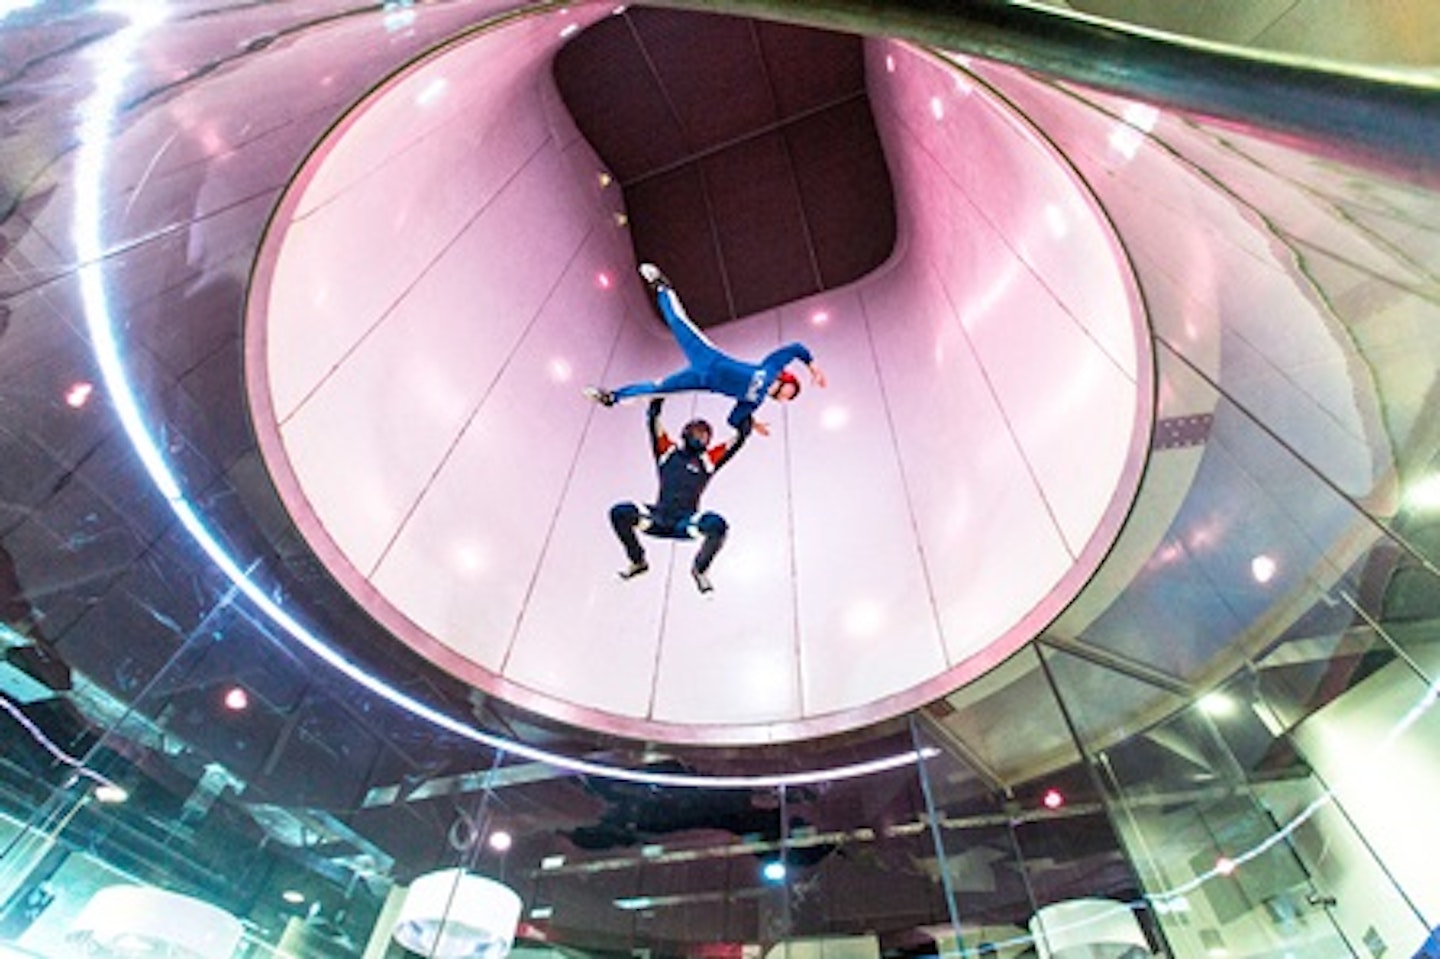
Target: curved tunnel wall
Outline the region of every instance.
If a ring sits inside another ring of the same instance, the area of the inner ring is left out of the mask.
[[[684,575],[689,553],[650,540],[654,574],[623,585],[612,574],[622,557],[604,518],[612,501],[649,498],[655,485],[639,406],[597,411],[578,396],[581,384],[649,379],[678,364],[678,353],[644,301],[614,191],[560,107],[547,66],[561,36],[555,17],[535,17],[475,36],[396,78],[329,136],[286,198],[262,258],[250,318],[249,362],[261,436],[288,502],[332,570],[393,631],[461,677],[525,706],[603,729],[683,742],[784,740],[861,725],[931,700],[1006,656],[1053,618],[1092,572],[1124,517],[1148,441],[1151,362],[1129,270],[1103,216],[1063,160],[1003,103],[942,63],[897,45],[871,44],[869,74],[884,144],[898,175],[901,242],[891,262],[863,281],[711,331],[727,352],[757,357],[791,339],[807,342],[833,381],[790,407],[761,409],[777,435],[756,438],[714,482],[705,505],[727,516],[733,531],[714,573],[719,593],[702,601]],[[670,399],[670,429],[695,412],[721,424],[729,404],[710,396]]]

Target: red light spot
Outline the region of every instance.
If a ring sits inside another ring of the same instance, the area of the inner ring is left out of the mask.
[[[1052,810],[1057,809],[1064,805],[1065,800],[1062,794],[1056,789],[1048,789],[1043,795],[1042,800],[1045,807]]]
[[[1237,869],[1237,864],[1232,860],[1227,857],[1222,856],[1216,860],[1215,870],[1218,874],[1227,876],[1233,873]]]
[[[85,405],[93,392],[93,384],[81,380],[69,387],[65,394],[65,403],[72,408],[79,409]]]
[[[236,686],[229,689],[226,693],[223,701],[225,706],[232,711],[241,711],[247,708],[249,704],[248,692],[241,687]]]
[[[610,276],[606,273],[603,272],[597,275],[597,281],[599,286],[603,289],[609,289],[612,282]]]

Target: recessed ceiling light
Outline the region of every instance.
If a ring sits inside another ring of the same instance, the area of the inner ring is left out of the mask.
[[[84,407],[93,392],[94,387],[90,382],[80,381],[69,387],[65,394],[65,403],[72,408],[77,409]]]

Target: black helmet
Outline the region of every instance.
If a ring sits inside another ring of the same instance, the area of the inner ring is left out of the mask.
[[[681,434],[683,444],[687,450],[694,452],[704,452],[708,447],[712,432],[710,425],[705,419],[694,419],[685,424]]]

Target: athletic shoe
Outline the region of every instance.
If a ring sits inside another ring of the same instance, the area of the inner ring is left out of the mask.
[[[630,580],[648,571],[649,567],[647,561],[643,558],[637,561],[633,561],[626,569],[619,571],[618,575],[623,580]]]
[[[712,592],[714,587],[706,574],[692,567],[691,573],[699,591],[702,594],[708,594]]]
[[[669,288],[673,289],[673,285],[658,267],[651,263],[646,262],[639,265],[638,270],[648,287],[653,290],[660,288]]]
[[[582,390],[582,394],[589,399],[605,407],[610,407],[614,405],[616,400],[612,392],[600,387],[588,386]]]

